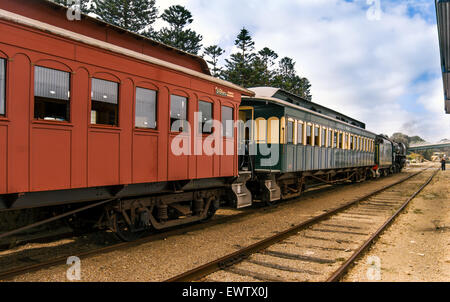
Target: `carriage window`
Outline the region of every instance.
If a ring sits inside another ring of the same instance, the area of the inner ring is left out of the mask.
[[[289,144],[293,144],[294,140],[294,123],[292,121],[288,121],[287,126],[287,143]]]
[[[187,122],[187,99],[188,98],[174,95],[171,95],[171,109],[170,113],[171,125],[171,131],[176,132],[183,132],[187,130],[186,126]]]
[[[315,140],[314,138],[315,146],[320,146],[319,131],[320,130],[319,127],[314,127],[314,134]]]
[[[0,115],[5,115],[6,109],[5,110],[6,96],[6,62],[5,60],[0,58]]]
[[[98,124],[103,125],[118,126],[118,117],[119,83],[94,78],[92,80],[92,89],[91,96],[92,100],[91,111],[91,124]]]
[[[223,133],[224,137],[231,138],[233,137],[234,124],[233,121],[233,108],[222,106],[222,117]]]
[[[306,129],[306,140],[307,138],[306,144],[308,145],[312,145],[312,126],[308,125]]]
[[[297,143],[303,145],[303,133],[304,125],[300,123],[298,124],[297,135]]]
[[[338,134],[335,130],[334,132],[333,147],[333,148],[337,148],[338,146],[337,141],[338,143]]]
[[[212,112],[213,104],[208,102],[200,101],[199,102],[199,111],[201,114],[201,121],[199,121],[200,133],[204,133],[208,134],[212,133],[212,121],[213,117],[212,116]]]
[[[344,138],[343,133],[340,133],[339,136],[339,147],[340,149],[344,149],[344,141],[343,143]]]
[[[37,66],[35,67],[34,90],[35,101],[34,116],[37,119],[64,121],[69,121],[70,117],[70,73]]]
[[[321,145],[321,146],[325,147],[326,143],[326,135],[327,131],[326,129],[322,129]]]
[[[256,132],[256,141],[259,142],[266,142],[267,140],[267,121],[263,118],[258,118],[255,120]]]
[[[156,129],[157,125],[156,121],[157,103],[157,92],[153,90],[146,89],[137,87],[136,90],[136,106],[135,127],[140,128]]]
[[[328,132],[328,146],[329,148],[333,148],[333,132],[334,131],[330,130]]]

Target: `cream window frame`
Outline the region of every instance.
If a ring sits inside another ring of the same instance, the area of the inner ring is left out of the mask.
[[[314,136],[313,138],[314,130],[314,126],[313,124],[308,122],[305,127],[305,131],[306,137],[307,135],[307,127],[311,127],[311,141],[308,145],[308,141],[307,137],[306,138],[305,136],[306,142],[306,144],[304,145],[310,146],[314,146]]]
[[[283,116],[280,120],[280,144],[286,144],[287,139],[286,134],[286,126],[287,126],[286,122],[286,118],[284,117]]]
[[[324,126],[320,126],[320,143],[321,147],[326,147],[327,145],[327,136],[328,128]],[[325,131],[325,135],[324,137],[324,133]]]
[[[266,143],[267,141],[267,136],[268,132],[267,127],[267,120],[264,118],[257,118],[255,121],[255,142],[258,143]]]
[[[329,148],[333,148],[334,134],[334,130],[330,128],[329,128],[327,132],[327,147]]]
[[[280,127],[281,123],[279,118],[276,117],[272,117],[268,119],[267,124],[267,143],[270,144],[280,144],[280,131],[281,131]]]
[[[296,129],[296,122],[293,118],[289,118],[287,119],[286,128],[286,144],[287,142],[287,138],[289,134],[287,131],[288,131],[288,127],[287,126],[290,121],[293,124],[292,129],[293,133],[292,134],[292,144],[295,145],[296,145],[296,138],[295,136],[296,132],[295,127]]]
[[[321,144],[320,137],[320,125],[314,124],[313,125],[313,129],[312,127],[313,131],[312,136],[313,146],[316,146],[316,141],[315,143],[316,137],[316,130],[318,130],[319,144],[319,148],[320,146],[320,142]]]
[[[296,136],[297,144],[300,144],[304,146],[306,145],[306,131],[305,122],[298,120],[296,122]],[[298,128],[301,124],[302,126],[302,142],[299,142],[298,139]]]

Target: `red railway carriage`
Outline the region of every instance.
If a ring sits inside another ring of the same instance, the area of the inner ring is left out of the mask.
[[[224,121],[237,119],[241,95],[253,95],[250,91],[210,76],[208,68],[203,59],[147,39],[86,16],[79,21],[68,21],[65,8],[47,1],[23,0],[1,0],[0,5],[0,211],[115,198],[122,200],[130,197],[165,193],[165,198],[141,200],[139,213],[160,218],[159,223],[170,216],[177,217],[200,213],[214,192],[198,197],[199,192],[228,184],[238,176],[237,155],[174,155],[170,147],[172,142],[183,130],[170,127],[177,120],[193,122],[195,112],[203,112],[207,118]],[[229,141],[236,143],[236,134],[234,129],[220,141],[224,145]],[[206,139],[206,134],[188,137],[192,145]],[[132,204],[138,199],[127,202],[126,209],[136,211]],[[192,198],[197,201],[196,206],[183,204]]]

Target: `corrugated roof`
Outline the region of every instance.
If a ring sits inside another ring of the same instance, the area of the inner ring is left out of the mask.
[[[435,0],[436,6],[437,23],[438,29],[440,47],[441,61],[441,66],[442,70],[444,87],[445,105],[446,114],[450,114],[450,75],[449,77],[450,69],[450,0]]]

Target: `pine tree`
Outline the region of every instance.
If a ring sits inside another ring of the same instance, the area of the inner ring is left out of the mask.
[[[162,28],[159,32],[154,34],[155,39],[163,43],[174,47],[193,54],[197,55],[202,46],[201,41],[204,39],[201,35],[190,29],[185,29],[193,22],[193,18],[191,12],[181,5],[174,5],[167,8],[161,16],[161,18],[169,24],[169,27]]]
[[[278,58],[278,54],[274,51],[266,47],[261,50],[258,53],[254,63],[255,82],[254,86],[269,86],[272,84],[275,73],[272,69],[275,64],[275,60]]]
[[[93,0],[93,5],[91,5],[91,11],[100,17],[103,21],[136,33],[152,32],[151,25],[156,21],[158,12],[155,2],[155,0]]]
[[[243,28],[238,35],[235,41],[235,45],[240,51],[231,55],[229,59],[226,60],[226,69],[224,72],[224,78],[229,81],[244,87],[249,87],[253,86],[254,80],[253,82],[254,69],[252,65],[254,63],[255,55],[253,51],[255,43],[250,35],[249,31],[247,29]]]
[[[274,77],[273,84],[275,86],[304,98],[311,101],[312,97],[310,91],[311,86],[308,79],[298,76],[295,67],[296,64],[293,59],[288,57],[285,57],[280,60],[279,65],[276,76]]]
[[[81,12],[86,14],[90,12],[90,9],[89,0],[78,0],[80,4]],[[77,5],[77,1],[75,0],[51,0],[54,2],[63,5],[67,7],[70,7],[74,5]]]
[[[301,88],[300,92],[303,94],[301,96],[305,99],[311,101],[312,101],[312,99],[311,90],[310,90],[312,85],[311,85],[309,80],[306,78],[301,78]]]
[[[221,77],[220,76],[222,72],[222,68],[219,67],[218,64],[219,57],[223,55],[225,52],[222,48],[217,45],[211,45],[213,46],[206,47],[204,50],[203,56],[205,57],[205,56],[209,58],[209,59],[210,60],[206,59],[206,62],[210,64],[212,67],[212,72],[213,76],[217,77]]]

